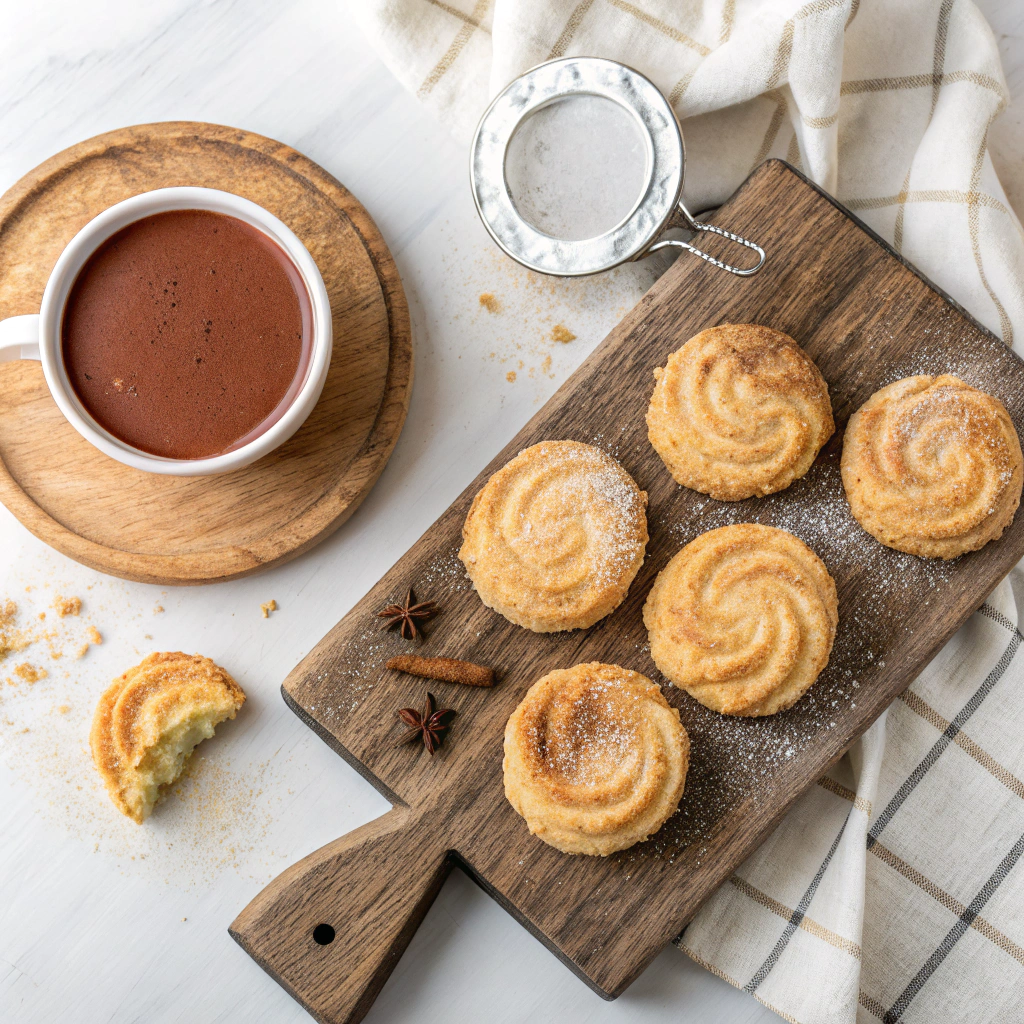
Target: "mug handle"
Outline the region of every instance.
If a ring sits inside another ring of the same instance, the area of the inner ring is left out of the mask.
[[[0,320],[0,363],[23,359],[40,360],[39,337],[39,322],[40,318],[38,314],[27,314]]]

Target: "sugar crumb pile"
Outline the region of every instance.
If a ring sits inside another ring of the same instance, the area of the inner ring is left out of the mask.
[[[81,611],[82,601],[78,596],[67,598],[59,596],[55,599],[53,607],[61,618],[69,616],[79,616]]]

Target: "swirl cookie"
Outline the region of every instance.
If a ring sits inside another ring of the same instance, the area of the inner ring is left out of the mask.
[[[654,663],[667,678],[709,708],[727,715],[766,716],[790,707],[810,688],[828,662],[838,623],[837,594],[834,581],[819,558],[804,543],[786,531],[754,524],[739,524],[716,529],[699,536],[674,556],[657,578],[643,609]]]
[[[1001,535],[1019,506],[1022,487],[1022,454],[1019,439],[1002,402],[950,375],[924,376],[906,378],[879,390],[851,417],[845,434],[841,466],[843,482],[852,513],[865,530],[886,546],[915,555],[948,559],[980,548]]]
[[[573,441],[548,441],[527,448],[492,476],[475,498],[463,528],[463,544],[459,554],[483,603],[516,624],[540,633],[589,627],[619,606],[642,563],[647,542],[646,495],[616,461],[596,448]]]
[[[676,711],[667,702],[657,684],[641,674],[616,666],[594,662],[548,673],[533,685],[509,719],[505,733],[503,770],[506,797],[534,835],[563,852],[604,856],[631,846],[655,833],[677,808],[683,792],[689,761],[689,739]]]
[[[664,368],[655,369],[656,384],[647,414],[648,438],[678,483],[726,502],[780,491],[807,473],[820,450],[835,430],[827,386],[815,364],[789,336],[764,326],[726,324],[700,332],[669,357]]]
[[[175,781],[197,743],[214,735],[214,727],[226,719],[232,719],[245,700],[245,694],[231,676],[208,658],[178,653],[153,653],[121,676],[102,694],[95,712],[90,735],[93,760],[117,809],[140,824],[150,815],[163,787]]]

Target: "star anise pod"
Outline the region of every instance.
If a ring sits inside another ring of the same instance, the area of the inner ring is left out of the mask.
[[[407,733],[399,740],[399,744],[409,743],[421,738],[426,749],[432,756],[441,746],[457,712],[452,709],[436,709],[434,695],[428,692],[422,713],[412,708],[402,708],[397,712],[404,724],[410,727]]]
[[[417,624],[427,621],[437,615],[440,610],[437,604],[431,601],[417,603],[411,587],[403,605],[391,604],[378,613],[378,617],[384,618],[388,620],[381,629],[386,630],[400,624],[400,633],[403,638],[412,639],[417,639],[420,635]]]

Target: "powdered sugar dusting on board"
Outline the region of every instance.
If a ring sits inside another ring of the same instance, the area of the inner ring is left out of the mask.
[[[383,622],[371,611],[365,616],[365,624],[352,640],[352,650],[359,652],[359,657],[333,663],[330,669],[322,670],[314,677],[317,681],[330,683],[332,698],[308,709],[321,723],[329,727],[344,721],[359,708],[376,687],[382,675],[386,661],[396,654],[407,650],[396,633],[382,629]],[[449,608],[455,596],[470,589],[472,585],[458,556],[458,545],[440,552],[423,567],[413,582],[417,600],[430,600],[441,604],[441,615]],[[420,628],[423,633],[430,633],[436,626],[436,622]],[[396,601],[404,597],[404,593],[395,595]]]
[[[850,513],[839,471],[841,438],[834,438],[807,475],[790,486],[784,503],[759,498],[732,504],[693,494],[684,520],[663,513],[651,531],[665,529],[676,542],[671,554],[704,532],[735,523],[753,522],[784,529],[801,539],[820,557],[839,586],[840,622],[827,668],[804,697],[789,711],[766,718],[723,717],[686,698],[656,671],[671,702],[679,708],[693,745],[687,792],[676,815],[648,843],[619,855],[625,860],[654,854],[671,861],[690,845],[708,840],[725,807],[767,799],[786,771],[821,733],[837,728],[843,715],[865,698],[864,677],[885,669],[885,653],[898,646],[900,633],[909,638],[913,628],[891,619],[893,605],[929,605],[958,588],[956,560],[923,559],[884,547],[862,529]]]

